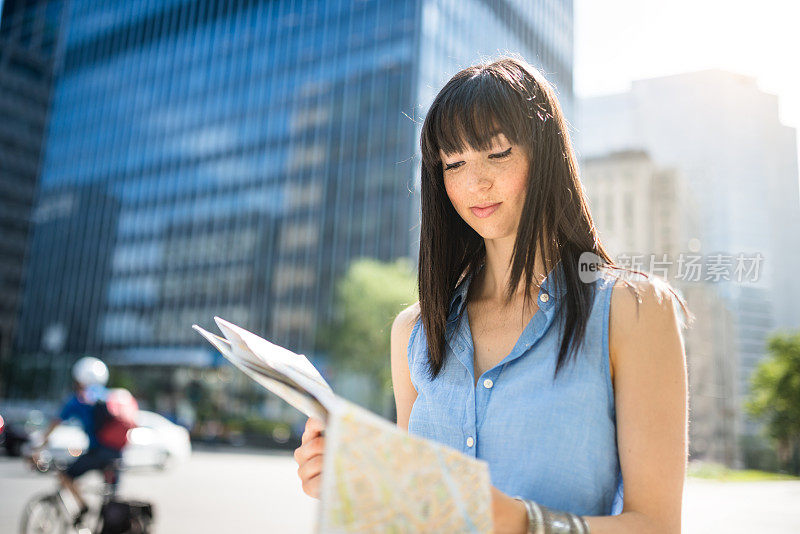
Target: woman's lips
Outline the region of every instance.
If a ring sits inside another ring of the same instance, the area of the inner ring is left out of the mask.
[[[472,212],[476,217],[483,218],[489,217],[491,215],[498,209],[501,203],[497,203],[483,208],[475,207],[470,208]]]

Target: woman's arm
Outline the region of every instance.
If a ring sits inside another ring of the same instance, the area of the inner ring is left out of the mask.
[[[397,412],[397,426],[407,431],[411,409],[417,396],[417,392],[410,379],[407,350],[412,330],[419,312],[419,304],[418,302],[403,310],[394,320],[391,331],[391,366],[392,382]]]
[[[617,418],[617,440],[624,485],[624,505],[621,515],[586,518],[593,534],[616,532],[676,533],[681,531],[681,508],[688,453],[688,398],[686,359],[677,313],[673,305],[673,297],[662,280],[632,281],[640,290],[642,301],[638,307],[631,290],[618,282],[612,293],[609,341],[610,351],[615,367],[614,387]]]

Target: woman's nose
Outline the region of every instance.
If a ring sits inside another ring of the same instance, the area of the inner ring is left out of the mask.
[[[493,179],[488,171],[483,168],[479,167],[474,169],[470,170],[467,182],[468,186],[471,190],[482,190],[491,186],[493,182]]]

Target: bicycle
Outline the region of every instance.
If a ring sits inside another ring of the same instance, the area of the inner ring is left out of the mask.
[[[117,460],[102,471],[103,483],[99,488],[90,488],[89,494],[100,498],[100,504],[96,505],[92,502],[87,502],[88,511],[78,521],[74,520],[78,512],[77,505],[72,498],[65,498],[66,489],[59,483],[54,491],[36,495],[26,504],[20,523],[20,534],[65,534],[69,533],[86,534],[100,534],[108,530],[109,511],[114,512],[108,508],[120,504],[115,501],[121,467],[121,462]],[[130,527],[125,532],[144,534],[148,532],[152,515],[149,505],[142,503],[147,510],[143,515],[130,514]],[[35,469],[40,472],[46,472],[51,465],[43,466],[35,460],[31,460]],[[62,471],[66,468],[55,463],[56,470]]]

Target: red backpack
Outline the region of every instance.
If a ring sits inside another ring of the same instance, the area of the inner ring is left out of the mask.
[[[100,444],[114,450],[121,450],[128,442],[128,431],[137,426],[136,420],[138,413],[138,404],[136,400],[128,390],[121,388],[109,389],[106,401],[98,401],[94,408],[94,419],[97,438]]]

